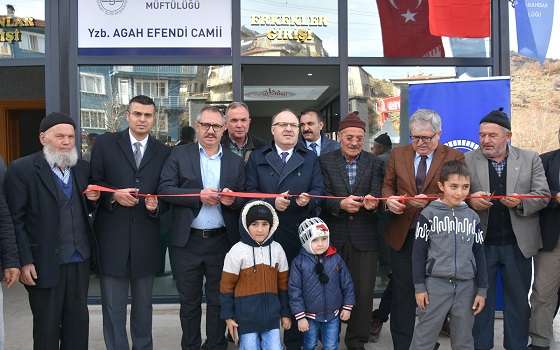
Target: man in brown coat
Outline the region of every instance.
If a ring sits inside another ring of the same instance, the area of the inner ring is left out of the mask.
[[[412,279],[412,266],[411,259],[415,225],[420,212],[429,202],[425,197],[439,193],[437,183],[443,163],[450,160],[465,160],[462,153],[439,143],[441,132],[441,118],[434,110],[420,109],[413,114],[409,123],[411,144],[393,149],[387,163],[382,192],[384,197],[389,197],[386,202],[386,207],[392,214],[388,221],[385,236],[387,242],[391,248],[392,288],[391,320],[390,327],[395,350],[409,350],[414,328],[416,304]],[[413,196],[412,200],[401,201],[401,196]]]

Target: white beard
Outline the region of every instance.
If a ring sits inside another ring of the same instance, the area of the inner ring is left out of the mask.
[[[77,164],[78,158],[77,150],[75,146],[69,151],[57,151],[49,145],[44,145],[43,150],[44,155],[47,162],[51,168],[56,166],[62,169],[74,167]]]

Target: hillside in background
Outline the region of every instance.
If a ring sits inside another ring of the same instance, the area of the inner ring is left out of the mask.
[[[542,65],[534,60],[512,52],[510,61],[511,79],[511,89],[513,145],[523,148],[528,148],[541,153],[559,148],[559,138],[558,131],[560,127],[560,60],[553,60],[547,59]]]

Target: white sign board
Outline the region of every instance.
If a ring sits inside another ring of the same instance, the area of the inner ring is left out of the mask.
[[[231,54],[231,0],[78,0],[78,42],[79,54],[86,55],[139,54],[174,54],[227,55]]]

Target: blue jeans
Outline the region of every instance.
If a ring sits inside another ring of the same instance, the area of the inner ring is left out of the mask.
[[[502,272],[504,288],[504,338],[503,348],[510,350],[527,350],[530,312],[528,301],[528,295],[531,284],[532,266],[532,259],[523,256],[517,244],[501,246],[495,245],[484,245],[488,273],[489,285],[485,307],[481,313],[476,316],[473,331],[475,349],[490,349],[494,347],[494,315],[496,300],[496,273],[499,268]]]
[[[314,350],[317,345],[317,341],[321,335],[322,350],[337,350],[339,347],[339,341],[340,321],[339,316],[327,322],[319,322],[308,318],[309,330],[304,333],[303,344],[303,350]]]
[[[279,328],[268,330],[268,331],[257,333],[248,333],[240,335],[240,343],[239,350],[282,350],[282,343],[280,339],[280,332]]]

